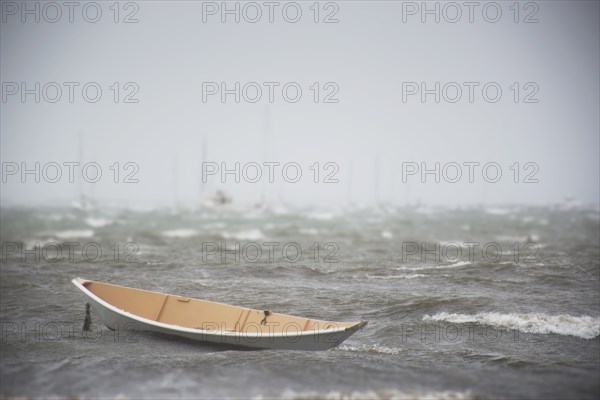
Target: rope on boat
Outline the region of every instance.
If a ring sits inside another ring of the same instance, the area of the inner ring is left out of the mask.
[[[267,310],[265,310],[264,313],[265,316],[264,317],[261,321],[261,325],[266,325],[267,321],[267,317],[271,315],[271,312]]]
[[[90,331],[91,329],[92,320],[91,319],[90,308],[90,304],[88,303],[86,303],[86,314],[83,327],[83,331]]]

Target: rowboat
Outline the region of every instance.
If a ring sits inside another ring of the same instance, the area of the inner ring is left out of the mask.
[[[337,346],[365,325],[367,321],[353,322],[336,322],[300,317],[277,313],[267,310],[257,310],[209,301],[110,284],[75,277],[72,281],[88,298],[89,302],[104,324],[111,330],[147,331],[182,337],[208,343],[231,346],[262,349],[315,350],[324,350]]]

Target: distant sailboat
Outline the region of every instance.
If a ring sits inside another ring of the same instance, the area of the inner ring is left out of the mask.
[[[232,203],[232,199],[227,193],[222,190],[216,190],[215,193],[204,202],[205,206],[208,206],[213,208],[218,207],[224,207]]]
[[[349,163],[347,180],[346,197],[346,208],[345,206],[347,212],[352,212],[357,208],[356,204],[353,199],[353,191],[354,169],[353,170],[354,165],[353,160],[350,160]]]
[[[222,189],[217,189],[213,194],[207,194],[207,182],[204,182],[203,171],[203,166],[201,171],[200,194],[200,209],[223,210],[230,209],[233,202],[232,197]],[[203,137],[202,150],[202,163],[207,162],[207,144],[206,137]]]
[[[269,104],[265,105],[265,110],[263,124],[263,139],[262,154],[263,162],[266,162],[268,157],[268,146],[271,127]],[[267,183],[265,179],[261,179],[261,188],[260,199],[254,206],[255,210],[256,209],[268,210],[267,201]]]
[[[172,157],[172,177],[171,181],[172,185],[173,202],[172,207],[172,213],[177,215],[180,211],[180,207],[178,195],[178,178],[177,157],[175,152]]]
[[[202,138],[201,160],[201,169],[200,190],[200,200],[199,204],[201,208],[202,207],[205,200],[205,196],[206,184],[204,181],[203,172],[203,163],[206,162],[206,138],[204,135]]]
[[[86,212],[90,211],[94,208],[91,199],[84,193],[84,184],[83,177],[79,177],[79,185],[78,183],[79,191],[79,201],[75,200],[71,204],[73,208],[79,211]],[[79,162],[80,167],[84,166],[83,165],[83,135],[80,131],[79,136],[79,144],[78,148]]]
[[[377,153],[375,157],[375,165],[374,188],[374,195],[375,207],[373,207],[377,210],[380,210],[382,205],[381,206],[380,187],[380,181],[379,183],[380,175],[380,160],[379,153]]]

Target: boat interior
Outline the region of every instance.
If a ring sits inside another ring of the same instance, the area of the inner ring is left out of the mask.
[[[101,299],[117,308],[140,317],[161,323],[183,327],[213,331],[245,332],[250,333],[273,333],[282,332],[293,334],[302,331],[312,331],[321,329],[344,328],[356,328],[361,327],[366,323],[360,322],[337,322],[312,319],[271,312],[267,310],[257,310],[209,301],[138,289],[77,278],[77,281],[89,291]]]

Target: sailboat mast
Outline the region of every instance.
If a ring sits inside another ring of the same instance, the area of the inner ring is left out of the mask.
[[[347,202],[348,206],[352,206],[352,194],[353,174],[353,162],[354,161],[350,160],[348,173],[347,194]]]
[[[172,161],[172,182],[173,188],[172,186],[173,196],[173,208],[177,210],[178,204],[178,194],[177,177],[178,177],[177,170],[177,158],[175,154],[173,154]]]
[[[78,137],[78,157],[80,166],[84,165],[83,164],[83,133],[79,130]],[[80,205],[83,210],[86,206],[86,201],[84,191],[84,183],[83,178],[79,179],[79,189]]]
[[[375,199],[375,203],[376,207],[379,207],[380,203],[379,182],[380,168],[379,161],[379,154],[376,154],[375,161],[375,174],[374,185]]]
[[[204,164],[207,160],[207,145],[206,136],[203,135],[202,139],[201,158],[201,168],[200,191],[200,205],[201,207],[204,203],[205,199],[205,195],[206,185],[204,181]]]
[[[264,137],[263,150],[263,162],[267,162],[268,152],[268,146],[270,134],[270,111],[268,103],[265,107],[264,122],[264,134],[263,139]],[[260,203],[262,207],[266,206],[267,197],[267,193],[266,181],[263,176],[262,182],[261,193],[261,198]]]

